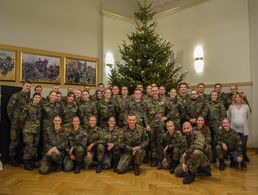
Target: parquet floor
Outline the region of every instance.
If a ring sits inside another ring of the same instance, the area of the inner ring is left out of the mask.
[[[167,170],[157,170],[147,165],[141,166],[141,175],[137,177],[131,172],[121,175],[114,173],[110,170],[97,174],[96,175],[95,170],[83,171],[79,174],[67,173],[62,172],[45,175],[38,174],[37,170],[32,171],[32,172],[24,170],[22,167],[14,168],[8,165],[4,165],[4,170],[0,172],[0,194],[17,194],[21,195],[38,194],[67,194],[71,195],[88,194],[103,194],[107,195],[112,194],[131,195],[154,194],[152,195],[194,194],[199,195],[205,194],[224,195],[243,194],[258,195],[258,156],[253,150],[248,152],[251,160],[246,170],[237,170],[228,168],[223,172],[218,171],[216,165],[212,166],[212,177],[198,176],[193,184],[189,185],[182,185],[182,179],[169,174]]]

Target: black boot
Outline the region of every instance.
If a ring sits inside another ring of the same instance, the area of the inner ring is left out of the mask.
[[[245,162],[246,161],[242,161],[240,164],[242,168],[247,168],[247,166]]]
[[[157,165],[157,161],[155,160],[151,160],[150,165],[152,167],[158,166]]]
[[[211,176],[212,174],[211,175],[211,170],[210,166],[206,166],[208,167],[199,167],[197,171],[198,173],[198,174],[207,176]]]
[[[62,162],[61,164],[55,163],[54,171],[57,172],[59,172],[63,170]]]
[[[174,174],[174,172],[179,163],[178,161],[172,161],[169,172],[171,173],[169,174]]]
[[[225,169],[225,164],[224,159],[219,159],[219,164],[220,162],[219,166],[219,170],[222,171]]]
[[[134,173],[136,176],[140,175],[140,169],[138,165],[135,165],[134,168]]]
[[[194,181],[195,175],[195,174],[190,172],[189,170],[183,180],[183,184],[190,184]]]
[[[82,162],[77,162],[75,161],[74,173],[76,174],[80,173],[81,163]]]
[[[10,165],[14,167],[18,167],[19,165],[18,161],[17,161],[16,157],[10,157],[9,162],[10,160]]]
[[[156,167],[158,168],[156,169],[162,169],[163,167],[162,163],[160,161],[158,162]]]
[[[39,166],[37,162],[37,160],[38,159],[34,158],[31,160],[31,164],[33,168],[39,168]]]
[[[232,157],[231,159],[230,157],[230,167],[232,168],[236,168],[237,166],[236,160],[235,162]]]
[[[244,157],[244,161],[249,162],[250,162],[250,160],[248,156],[246,154]]]
[[[102,171],[102,163],[103,162],[99,161],[96,167],[96,173],[101,173]]]
[[[31,160],[24,160],[24,169],[27,170],[33,170],[34,168],[31,163]]]

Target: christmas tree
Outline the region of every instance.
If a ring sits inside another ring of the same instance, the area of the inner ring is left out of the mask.
[[[119,51],[121,55],[122,62],[116,61],[116,67],[111,69],[111,73],[109,75],[109,85],[128,86],[130,93],[134,90],[138,84],[142,84],[145,87],[155,82],[158,86],[164,85],[166,89],[176,88],[183,79],[186,73],[181,72],[182,67],[178,65],[176,59],[172,58],[173,53],[172,44],[167,41],[162,39],[156,32],[157,22],[153,20],[154,13],[151,7],[151,4],[147,5],[142,5],[138,2],[139,9],[135,12],[136,31],[127,36],[129,40],[129,43],[123,42],[122,46],[119,46]]]

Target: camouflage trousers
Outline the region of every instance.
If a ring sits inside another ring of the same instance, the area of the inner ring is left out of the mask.
[[[180,160],[180,149],[178,148],[170,148],[172,149],[168,149],[165,156],[163,153],[163,160],[166,156],[166,162],[167,163],[163,164],[163,166],[165,169],[169,168],[173,161],[175,161],[179,162]]]
[[[40,134],[38,133],[31,133],[23,132],[24,151],[23,158],[25,160],[29,160],[33,158],[37,158],[37,153],[38,149],[39,139]]]
[[[62,165],[64,157],[64,152],[59,152],[61,153],[53,153],[50,155],[45,154],[41,162],[41,167],[40,165],[39,172],[42,174],[48,174],[46,173],[51,172],[52,168],[59,165]]]
[[[75,155],[75,160],[73,161],[67,154],[66,157],[64,159],[64,171],[68,172],[72,170],[73,169],[74,161],[81,163],[82,163],[86,154],[87,149],[81,146],[74,146],[73,149],[74,147],[73,152],[74,157]]]
[[[126,152],[123,154],[122,155],[120,159],[117,167],[117,171],[121,173],[123,173],[127,171],[130,167],[131,165],[135,165],[140,166],[145,155],[145,151],[144,150],[140,150],[135,153],[135,155],[133,155],[132,151]]]
[[[113,166],[117,166],[122,154],[120,149],[119,147],[115,147],[110,151],[106,150],[105,152],[103,165],[103,169],[109,169]]]
[[[18,150],[19,150],[18,146],[23,142],[21,142],[22,134],[22,129],[20,127],[18,118],[15,118],[11,120],[10,138],[9,151],[9,157],[13,157],[17,156],[19,152]]]
[[[194,150],[192,154],[191,155],[187,157],[186,164],[188,168],[188,170],[192,173],[197,173],[197,169],[200,168],[205,168],[209,166],[210,164],[210,160],[208,158],[202,151],[198,150]],[[175,176],[177,177],[181,177],[185,176],[186,173],[182,171],[182,164],[179,164],[175,170]]]
[[[231,158],[235,161],[237,161],[237,157],[239,156],[237,151],[236,150],[232,151],[226,151],[222,149],[224,148],[220,145],[217,145],[216,148],[216,153],[219,160],[223,160],[225,156],[230,156],[230,158]]]
[[[161,161],[162,159],[162,152],[163,154],[161,143],[161,139],[162,135],[164,132],[164,124],[163,121],[160,125],[160,126],[155,127],[151,127],[150,136],[150,145],[151,155],[151,159],[154,160]]]
[[[104,145],[102,144],[97,144],[99,145],[94,145],[94,146],[90,152],[93,158],[91,159],[93,160],[85,160],[85,166],[88,167],[92,166],[95,163],[93,162],[99,161],[97,162],[102,162],[104,161],[105,149]]]

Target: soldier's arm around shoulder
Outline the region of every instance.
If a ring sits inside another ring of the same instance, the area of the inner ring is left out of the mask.
[[[201,133],[197,132],[195,132],[196,135],[194,145],[194,149],[193,147],[194,151],[196,149],[202,151],[204,151],[204,148],[206,143],[205,138]]]
[[[28,115],[29,109],[29,104],[27,104],[23,109],[19,117],[19,122],[21,127],[23,127],[25,125],[26,119]]]

